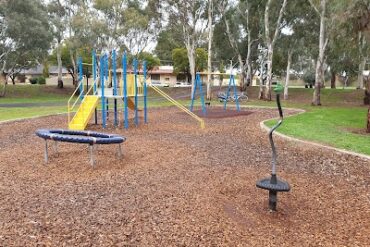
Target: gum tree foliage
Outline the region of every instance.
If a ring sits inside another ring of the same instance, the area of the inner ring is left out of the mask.
[[[172,53],[173,49],[183,47],[183,42],[182,38],[181,27],[179,26],[169,25],[164,29],[160,32],[157,38],[157,44],[155,49],[154,52],[161,61],[168,62],[172,61]]]
[[[46,56],[51,40],[49,25],[45,8],[40,0],[0,0],[0,7],[0,68],[2,76],[6,71],[6,75],[12,77],[23,69],[28,68],[42,62],[42,58]],[[1,95],[5,95],[5,84],[2,88]]]
[[[241,80],[241,90],[246,91],[246,85],[249,85],[252,79],[253,71],[258,54],[257,46],[258,42],[261,38],[261,16],[263,16],[263,10],[264,2],[253,0],[243,0],[239,1],[225,0],[215,2],[218,12],[218,16],[219,20],[215,28],[215,47],[219,46],[219,51],[216,47],[216,53],[221,59],[228,60],[234,60],[239,63],[240,76]],[[228,42],[224,43],[226,39]]]
[[[186,48],[177,48],[172,51],[172,58],[174,65],[174,69],[175,73],[183,73],[187,74],[189,83],[191,78],[190,69],[190,65]],[[203,48],[198,48],[196,49],[195,62],[195,67],[196,71],[204,71],[207,67],[207,62],[208,56],[207,51]]]
[[[97,42],[95,45],[98,50],[105,51],[110,51],[115,48],[120,47],[122,51],[126,50],[135,56],[142,52],[154,41],[160,29],[161,21],[159,10],[159,0],[93,0],[93,6],[96,13],[93,23],[94,31],[97,37]]]
[[[182,41],[186,48],[189,64],[189,73],[191,76],[192,88],[192,92],[193,92],[196,69],[196,49],[199,45],[201,41],[206,25],[205,15],[207,8],[207,1],[199,0],[166,0],[162,2],[162,9],[165,14],[165,22],[181,27]]]

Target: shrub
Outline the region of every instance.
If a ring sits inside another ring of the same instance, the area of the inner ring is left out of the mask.
[[[46,83],[46,79],[42,76],[41,76],[37,78],[37,83],[41,85],[47,84]]]
[[[310,71],[307,71],[303,76],[303,78],[302,78],[306,84],[310,85],[314,85],[315,83],[315,73]]]
[[[30,78],[29,80],[31,84],[36,84],[38,81],[38,79],[36,78]]]

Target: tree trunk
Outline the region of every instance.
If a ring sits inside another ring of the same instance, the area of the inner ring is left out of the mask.
[[[367,133],[370,133],[370,108],[369,106],[367,117]]]
[[[73,51],[71,49],[70,52],[70,57],[73,68],[73,73],[72,71],[73,75],[72,77],[73,79],[73,84],[76,88],[77,87],[79,83],[78,80],[77,66],[76,63]]]
[[[267,58],[267,79],[265,87],[265,99],[270,100],[271,100],[271,96],[272,74],[272,64],[274,48],[275,43],[281,30],[281,23],[284,12],[287,4],[287,0],[284,0],[280,9],[278,18],[276,22],[276,26],[274,34],[272,38],[270,36],[270,25],[269,21],[270,17],[270,7],[273,1],[274,0],[268,0],[268,1],[265,8],[264,23],[265,27],[265,39],[268,51]]]
[[[361,63],[359,64],[358,79],[358,84],[357,89],[363,89],[364,87],[364,80],[363,73],[365,69],[366,63],[366,59],[367,61],[366,57],[362,56],[361,59]]]
[[[331,70],[331,88],[334,89],[336,88],[336,74],[334,70]]]
[[[193,92],[194,94],[195,81],[196,77],[195,54],[195,43],[193,42],[187,44],[187,51],[188,55],[190,72],[191,78],[192,87],[191,88],[191,95],[192,99],[194,97]]]
[[[213,0],[209,0],[208,17],[208,42],[208,54],[207,69],[208,73],[207,78],[207,92],[206,96],[207,100],[211,100],[211,91],[212,79],[212,75],[210,74],[208,74],[212,72],[212,51],[213,31]]]
[[[62,73],[62,60],[61,55],[62,57],[61,52],[61,46],[60,42],[58,42],[57,49],[57,57],[58,73],[58,83],[57,87],[59,88],[63,88],[64,84],[63,86]]]
[[[241,54],[238,54],[238,60],[240,67],[239,83],[240,85],[240,91],[242,91],[242,92],[246,90],[245,87],[245,78],[246,76],[244,63],[242,58]],[[232,67],[231,69],[231,74],[232,72]]]
[[[4,61],[0,71],[0,97],[4,97],[6,94],[6,88],[7,84],[6,81],[6,77],[4,73],[6,65],[6,61]]]
[[[259,81],[259,92],[258,99],[262,100],[263,98],[263,70],[264,64],[261,60],[260,72]]]
[[[319,47],[319,55],[316,66],[315,81],[315,87],[313,96],[312,105],[316,105],[317,106],[321,105],[321,101],[320,97],[322,82],[321,83],[322,75],[322,68],[324,59],[325,49],[326,44],[325,43],[325,24],[326,4],[326,0],[321,0],[320,5],[321,5],[320,18],[320,26]]]
[[[267,77],[265,87],[264,98],[270,101],[272,100],[271,96],[272,78],[272,65],[273,53],[273,49],[272,44],[269,44],[268,48],[267,63]]]
[[[370,105],[370,82],[368,81],[367,80],[365,92],[364,103],[366,105]]]
[[[292,56],[293,51],[291,50],[289,50],[288,53],[288,59],[286,71],[285,85],[284,90],[284,100],[288,100],[288,93],[290,77],[290,72]]]

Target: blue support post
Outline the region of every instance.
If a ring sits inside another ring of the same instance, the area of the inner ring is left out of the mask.
[[[82,80],[83,82],[83,72],[82,57],[79,57],[78,59],[78,63],[79,77],[78,81],[80,84],[79,88],[80,92],[80,99],[82,100],[84,97],[84,86]]]
[[[226,98],[224,102],[224,110],[226,110],[228,99],[229,99],[231,86],[232,80],[233,75],[230,75],[228,87],[226,95]]]
[[[105,71],[105,55],[103,55],[100,60],[100,70],[101,88],[101,93],[102,111],[102,122],[103,128],[106,128],[106,105],[104,94],[105,84],[104,86],[105,75],[104,77]]]
[[[93,94],[96,95],[97,91],[97,85],[96,81],[97,77],[96,64],[97,60],[96,62],[96,54],[94,49],[93,52],[92,58],[93,64],[93,77],[94,83],[93,90]]]
[[[128,124],[128,107],[127,90],[127,53],[125,52],[122,58],[123,78],[123,91],[124,109],[124,125],[125,129],[128,129],[129,125]]]
[[[147,63],[145,60],[143,63],[144,85],[144,114],[144,121],[145,123],[149,122],[147,120],[147,85],[146,81],[147,73]]]
[[[234,94],[236,106],[238,113],[240,110],[239,101],[237,96],[237,92],[235,80],[235,76],[233,75],[232,74],[232,79],[234,90]]]
[[[116,96],[117,96],[117,73],[116,68],[117,70],[116,61],[116,52],[117,51],[113,50],[112,60],[113,74],[113,95]],[[118,117],[117,104],[117,100],[118,99],[114,98],[114,126],[117,127],[118,125]]]
[[[138,120],[138,87],[137,83],[138,75],[138,60],[136,59],[134,59],[134,79],[135,95],[134,99],[135,103],[135,124],[137,127],[139,123]]]
[[[203,115],[206,115],[206,110],[204,96],[202,86],[202,81],[199,73],[197,73],[196,76],[194,88],[193,90],[191,103],[190,107],[190,111],[193,111],[194,104],[196,91],[198,86],[199,86],[199,90],[200,94],[201,102],[202,111]]]

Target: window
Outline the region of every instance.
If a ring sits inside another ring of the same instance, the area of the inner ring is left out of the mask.
[[[151,80],[155,80],[160,81],[160,75],[158,74],[152,74],[151,76]]]
[[[170,81],[170,78],[166,77],[165,80],[166,81]]]

